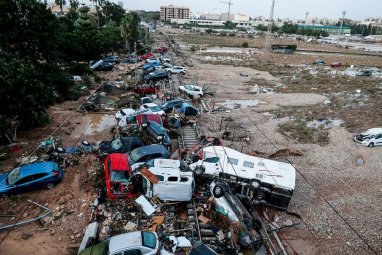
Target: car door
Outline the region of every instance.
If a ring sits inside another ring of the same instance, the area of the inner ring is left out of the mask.
[[[13,186],[13,191],[17,193],[20,192],[26,192],[32,190],[34,186],[31,182],[33,181],[33,175],[29,175],[31,176],[27,176],[17,181]]]
[[[375,139],[375,145],[377,145],[381,146],[382,144],[382,134],[378,134]]]
[[[221,171],[219,163],[219,157],[210,157],[204,159],[202,164],[205,168],[205,173],[209,175],[211,175],[218,176]]]

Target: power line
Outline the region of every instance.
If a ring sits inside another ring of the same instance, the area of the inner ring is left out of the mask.
[[[72,111],[72,112],[69,117],[62,122],[61,123],[46,139],[47,140],[53,136],[66,122],[70,120],[79,109],[84,105],[97,93],[99,89],[103,84],[102,82],[97,88],[79,107]],[[5,240],[16,225],[21,219],[22,216],[27,212],[30,207],[31,209],[31,204],[24,210],[24,211],[17,220],[7,232],[3,239],[0,242],[0,247]],[[31,200],[31,203],[32,203],[36,200],[38,196],[42,191],[42,190],[43,189],[39,190],[35,197]],[[34,151],[30,154],[29,154],[28,158],[29,158],[36,153],[36,152],[40,146],[39,144]],[[110,74],[105,78],[108,79],[110,75]],[[19,167],[23,164],[20,163],[18,167]]]

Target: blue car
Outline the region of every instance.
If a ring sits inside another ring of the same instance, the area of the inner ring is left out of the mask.
[[[148,134],[149,138],[150,138],[151,142],[163,144],[171,153],[172,149],[172,143],[168,134],[165,128],[161,125],[156,122],[152,121],[147,121],[141,126],[143,127],[146,134]]]
[[[143,146],[136,149],[132,150],[129,156],[129,162],[131,166],[135,163],[140,162],[145,162],[151,159],[161,158],[168,159],[171,157],[170,153],[166,148],[165,146],[161,145],[146,145],[148,146]]]
[[[159,66],[160,66],[161,62],[160,64],[160,61],[155,61],[157,62],[152,62],[148,63],[143,66],[143,69],[148,69],[152,67]]]
[[[26,192],[33,190],[44,188],[52,189],[57,184],[61,181],[62,177],[62,171],[60,167],[55,162],[50,161],[48,162],[40,162],[21,166],[12,170],[13,171],[2,173],[0,176],[0,194],[14,194]]]

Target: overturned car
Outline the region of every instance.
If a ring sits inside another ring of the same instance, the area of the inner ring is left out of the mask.
[[[253,205],[262,204],[268,205],[282,210],[286,210],[292,197],[295,186],[296,170],[291,164],[247,155],[224,146],[211,146],[203,148],[199,155],[201,160],[194,163],[189,166],[196,177],[208,177],[221,180],[223,182],[215,184],[212,191],[213,195],[218,198],[224,195],[227,190],[227,188],[240,198],[246,198],[250,200]]]

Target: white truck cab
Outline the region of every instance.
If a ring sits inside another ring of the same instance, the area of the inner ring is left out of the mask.
[[[155,159],[153,166],[147,168],[150,174],[146,174],[143,170],[135,172],[133,182],[139,183],[138,185],[141,193],[147,197],[157,197],[163,201],[190,201],[192,198],[193,192],[195,185],[193,174],[193,172],[185,172],[180,170],[180,162],[178,161],[166,159]]]

